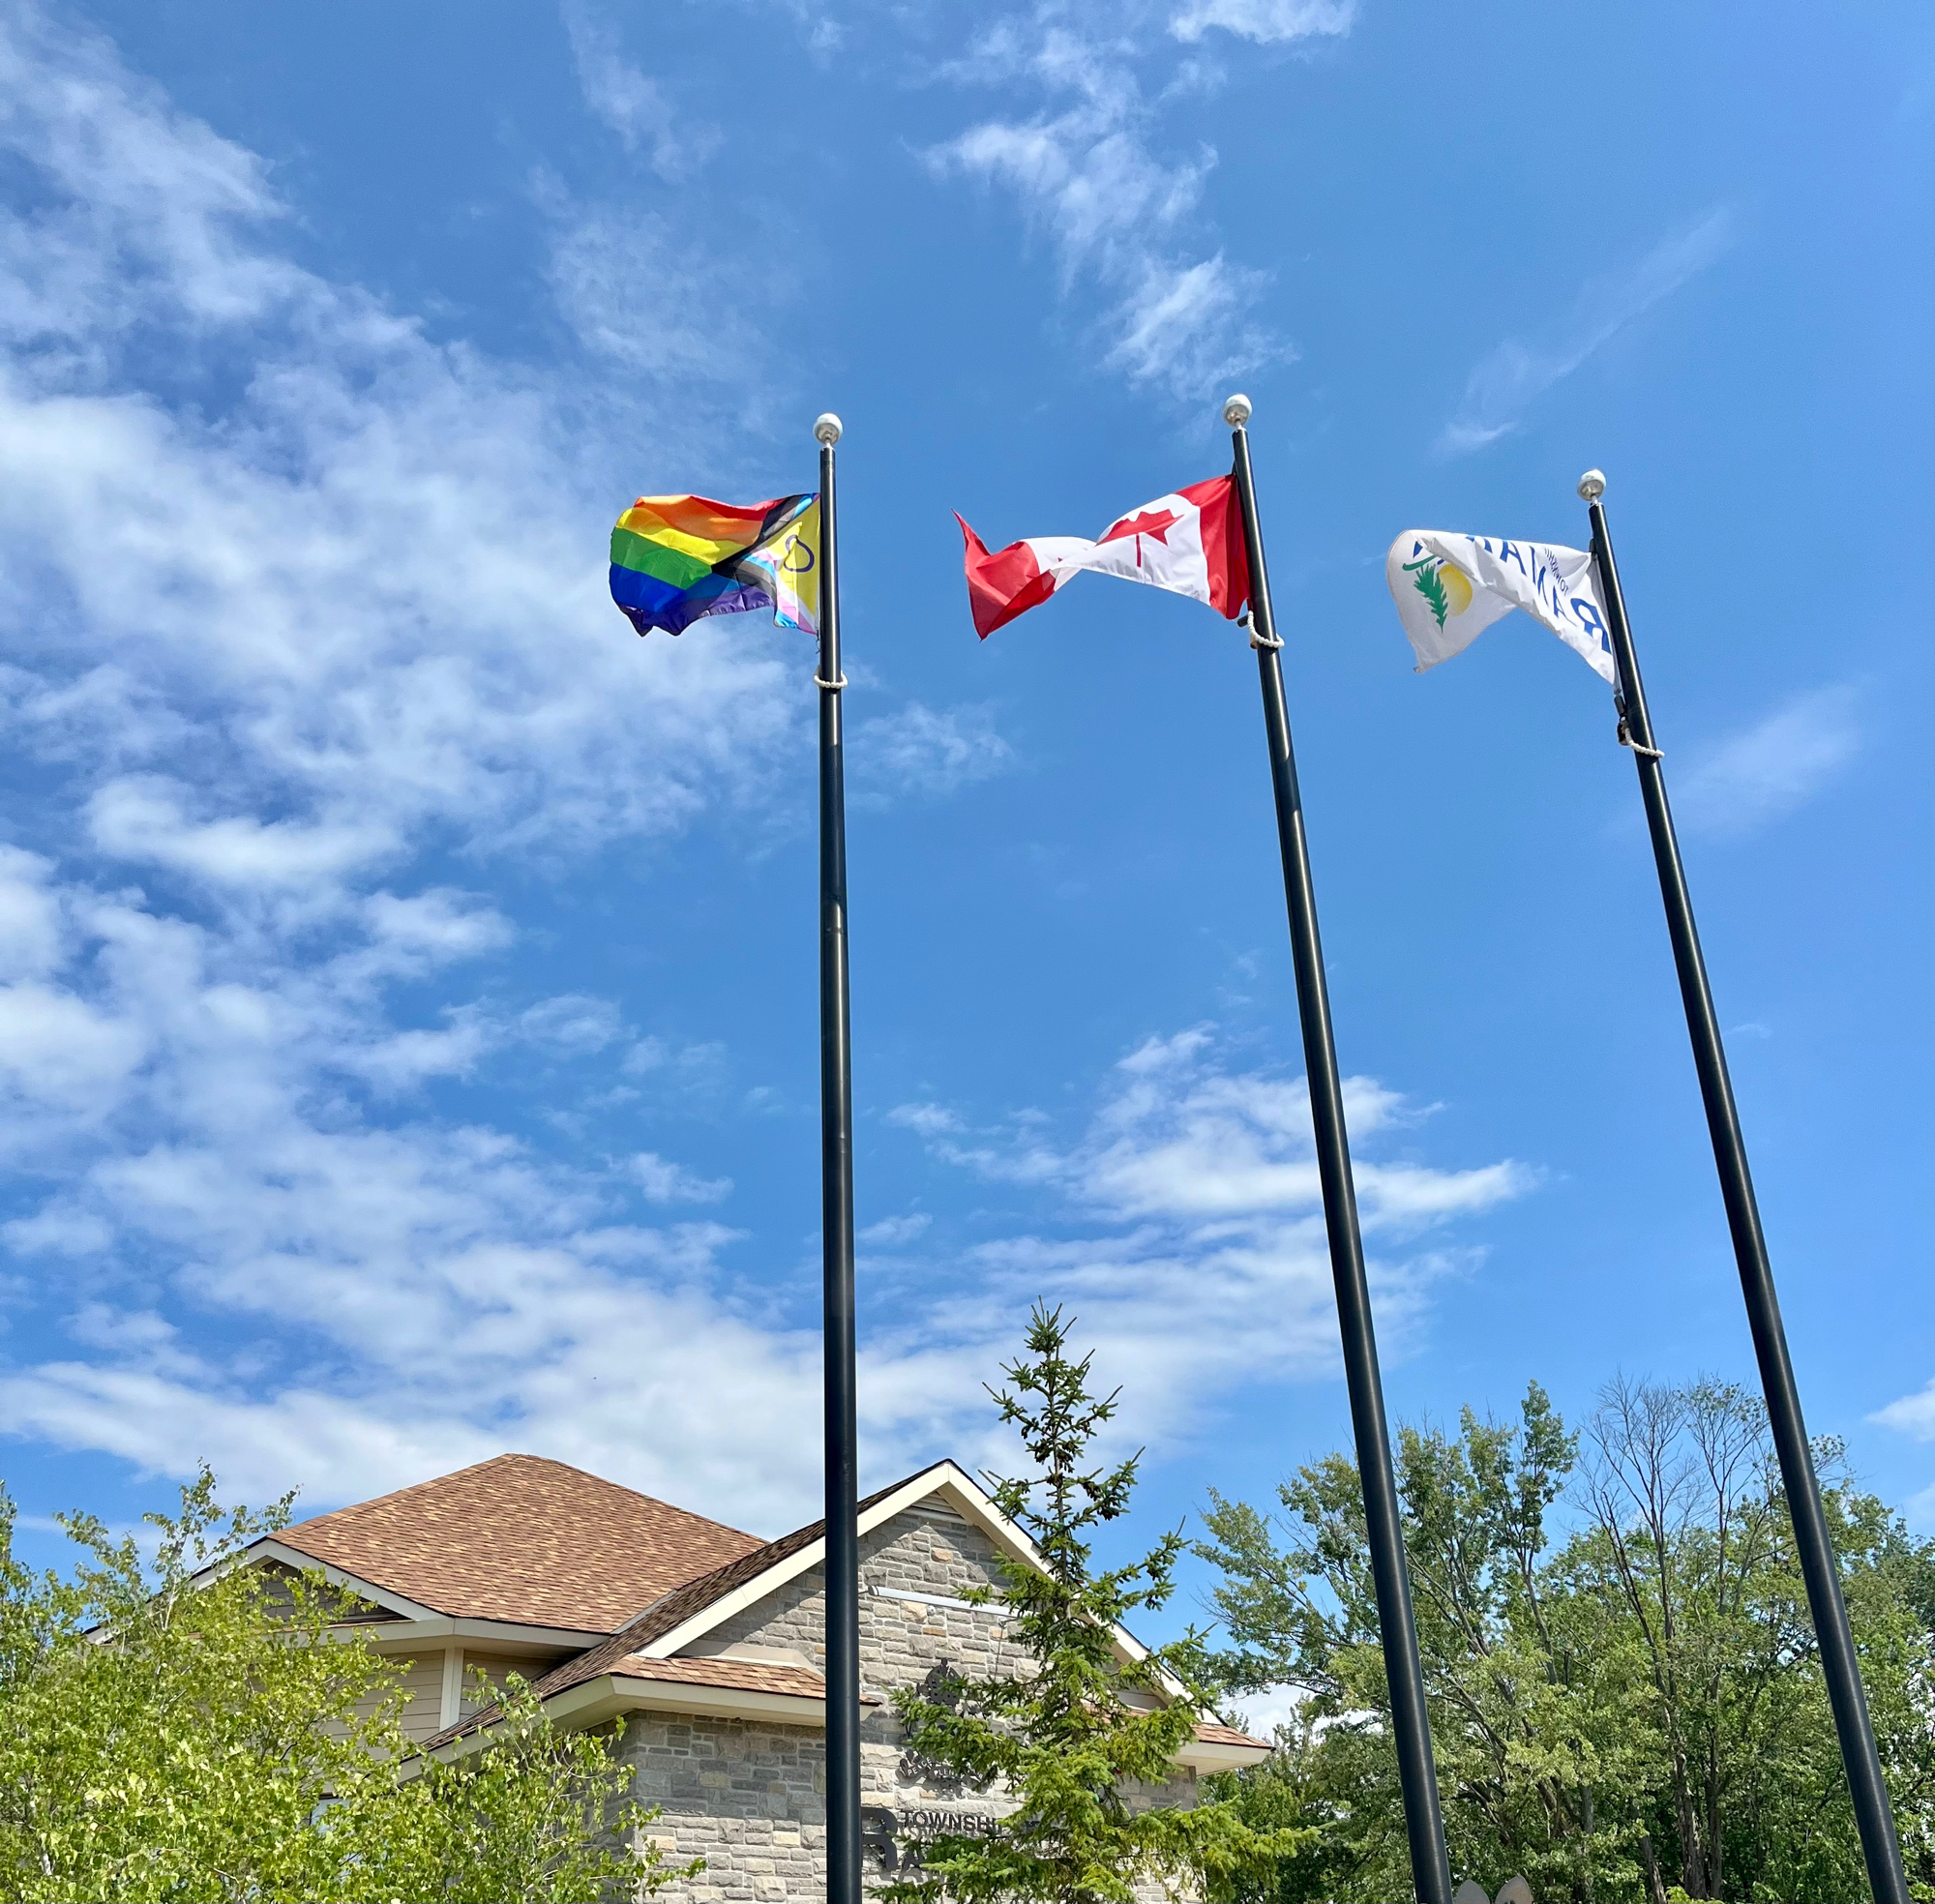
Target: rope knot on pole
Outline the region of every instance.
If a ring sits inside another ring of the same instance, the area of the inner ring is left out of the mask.
[[[1238,618],[1238,625],[1249,629],[1249,645],[1254,650],[1280,650],[1284,644],[1282,639],[1274,636],[1265,637],[1260,634],[1252,611],[1246,610]]]

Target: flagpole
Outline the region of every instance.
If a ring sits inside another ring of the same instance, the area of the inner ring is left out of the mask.
[[[1633,751],[1664,902],[1669,933],[1764,1392],[1871,1889],[1878,1904],[1907,1904],[1909,1892],[1801,1406],[1721,1038],[1620,584],[1602,500],[1606,479],[1595,469],[1581,478],[1577,491],[1589,503],[1593,554],[1600,580],[1619,675],[1622,736]]]
[[[1252,642],[1258,656],[1313,1125],[1391,1711],[1414,1881],[1418,1904],[1450,1904],[1452,1890],[1381,1380],[1309,858],[1258,513],[1246,429],[1252,406],[1245,397],[1232,396],[1223,416],[1233,428],[1235,467],[1251,587]]]
[[[835,446],[843,433],[840,420],[828,412],[813,426],[819,446],[819,670],[816,675],[819,705],[819,955],[821,1073],[825,1545],[826,1904],[861,1904],[856,1367],[849,998],[848,950],[841,654],[837,557]]]

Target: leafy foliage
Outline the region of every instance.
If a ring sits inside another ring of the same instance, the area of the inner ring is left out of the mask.
[[[645,1833],[658,1812],[621,1802],[631,1770],[612,1762],[610,1738],[590,1731],[560,1735],[545,1715],[534,1690],[514,1675],[494,1695],[501,1716],[488,1746],[471,1759],[423,1761],[402,1795],[401,1830],[393,1831],[385,1855],[386,1894],[448,1900],[448,1904],[494,1904],[506,1898],[569,1900],[645,1896],[702,1870],[702,1860],[674,1869],[663,1865],[661,1849]]]
[[[512,1689],[504,1744],[457,1765],[405,1765],[397,1665],[331,1629],[354,1603],[314,1577],[223,1565],[250,1542],[286,1524],[289,1500],[261,1514],[221,1508],[207,1470],[184,1490],[177,1517],[154,1516],[155,1559],[83,1514],[63,1519],[79,1556],[71,1577],[30,1570],[14,1554],[15,1507],[0,1491],[0,1895],[21,1900],[573,1900],[650,1893],[671,1880],[653,1846],[637,1853],[614,1846],[608,1831],[636,1831],[648,1818],[621,1802],[628,1776],[602,1738],[556,1736],[526,1689]]]
[[[1619,1382],[1607,1388],[1579,1446],[1535,1383],[1511,1426],[1463,1415],[1458,1436],[1406,1426],[1397,1454],[1408,1548],[1452,1863],[1492,1888],[1522,1870],[1539,1898],[1832,1898],[1865,1895],[1865,1880],[1786,1512],[1759,1402],[1737,1387],[1704,1381],[1680,1388]],[[1231,1782],[1231,1796],[1258,1825],[1284,1820],[1318,1832],[1319,1848],[1239,1897],[1373,1899],[1408,1894],[1408,1867],[1355,1468],[1336,1454],[1283,1483],[1280,1517],[1215,1497],[1204,1553],[1225,1575],[1215,1597],[1234,1643],[1210,1669],[1224,1686],[1294,1685],[1304,1693],[1303,1724],[1282,1736],[1278,1762]],[[1822,1445],[1829,1509],[1873,1713],[1913,1875],[1935,1884],[1935,1641],[1928,1619],[1935,1552],[1840,1473],[1838,1447]],[[1563,1502],[1570,1529],[1550,1525]]]
[[[1414,587],[1424,598],[1438,625],[1442,629],[1450,611],[1449,598],[1439,574],[1440,561],[1435,556],[1420,564],[1405,566],[1413,573]]]
[[[884,1889],[895,1904],[1042,1899],[1073,1904],[1133,1899],[1138,1881],[1228,1883],[1295,1852],[1295,1833],[1253,1829],[1228,1801],[1184,1808],[1162,1803],[1156,1791],[1174,1776],[1174,1759],[1207,1708],[1189,1681],[1193,1639],[1126,1658],[1114,1636],[1118,1623],[1168,1601],[1184,1541],[1173,1532],[1141,1560],[1098,1573],[1091,1566],[1094,1530],[1126,1514],[1140,1456],[1109,1468],[1088,1466],[1094,1437],[1116,1412],[1116,1394],[1098,1399],[1087,1388],[1092,1356],[1071,1361],[1062,1312],[1036,1305],[1021,1357],[1001,1370],[1009,1386],[993,1392],[1004,1421],[1017,1427],[1033,1471],[1019,1479],[991,1478],[997,1506],[1033,1539],[1041,1566],[1002,1560],[1004,1625],[1035,1670],[974,1681],[949,1674],[941,1684],[902,1691],[894,1698],[913,1755],[977,1790],[998,1789],[1016,1807],[981,1836],[939,1835],[923,1845],[921,1871]]]

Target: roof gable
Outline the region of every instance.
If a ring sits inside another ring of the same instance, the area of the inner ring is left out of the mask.
[[[751,1600],[761,1597],[824,1558],[824,1519],[759,1547],[673,1590],[605,1641],[560,1665],[535,1684],[540,1698],[548,1698],[612,1670],[632,1655],[664,1659]],[[899,1510],[899,1498],[938,1472],[930,1470],[879,1492],[859,1503],[863,1532],[871,1515]],[[930,1486],[920,1488],[916,1500],[936,1490]],[[477,1715],[480,1721],[493,1715],[489,1711]]]
[[[437,1614],[586,1631],[612,1631],[684,1583],[762,1550],[756,1537],[552,1460],[508,1453],[433,1480],[313,1518],[280,1532],[274,1543]]]
[[[823,1697],[823,1681],[817,1672],[738,1659],[676,1656],[711,1629],[824,1561],[823,1519],[741,1555],[673,1589],[603,1641],[560,1664],[535,1681],[534,1692],[545,1703],[600,1680],[678,1680],[810,1697]],[[1012,1557],[1038,1568],[1043,1564],[1034,1544],[952,1460],[939,1462],[859,1502],[859,1531],[863,1534],[938,1494]],[[1226,1748],[1240,1753],[1229,1763],[1247,1763],[1269,1747],[1213,1718],[1198,1726],[1196,1751]],[[494,1701],[424,1743],[424,1751],[438,1751],[465,1737],[488,1732],[502,1715]],[[1113,1636],[1118,1656],[1129,1659],[1146,1658],[1146,1650],[1119,1625]],[[1162,1681],[1173,1697],[1184,1689],[1165,1674]]]

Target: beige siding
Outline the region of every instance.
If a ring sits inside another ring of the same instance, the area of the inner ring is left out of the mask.
[[[270,1620],[281,1621],[290,1618],[293,1610],[293,1588],[299,1577],[293,1569],[279,1562],[263,1562],[255,1569],[256,1577],[262,1584],[262,1603]],[[399,1616],[383,1608],[352,1598],[335,1608],[336,1618],[333,1623],[343,1625],[378,1624],[397,1621]],[[312,1576],[320,1587],[320,1578]]]
[[[408,1740],[420,1742],[439,1730],[443,1660],[440,1651],[416,1658],[390,1656],[386,1663],[405,1669],[402,1681],[389,1677],[357,1701],[356,1711],[364,1719],[372,1715],[384,1701],[401,1691],[405,1701],[401,1713],[402,1728]],[[342,1727],[333,1724],[327,1729],[341,1737]]]
[[[419,1742],[430,1738],[442,1728],[441,1708],[445,1654],[439,1650],[403,1662],[407,1667],[400,1686],[406,1700],[402,1714],[402,1730],[412,1742]]]
[[[551,1658],[514,1657],[465,1650],[463,1657],[464,1678],[462,1701],[467,1711],[491,1702],[509,1675],[517,1674],[528,1682],[534,1682],[550,1670],[554,1661]],[[479,1688],[476,1681],[476,1670],[481,1670],[489,1681],[489,1692]]]

